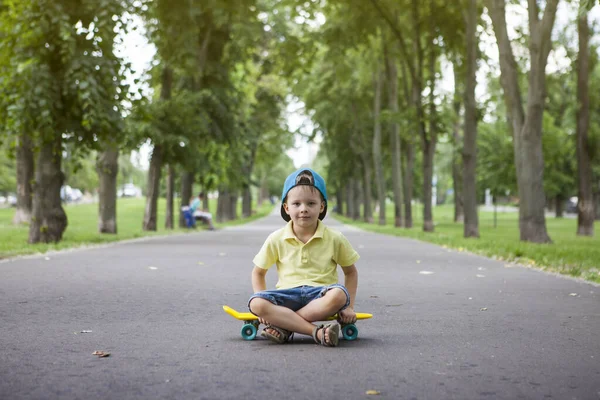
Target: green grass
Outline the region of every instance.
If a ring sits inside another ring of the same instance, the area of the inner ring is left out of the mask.
[[[514,262],[532,267],[580,278],[590,281],[600,283],[600,222],[595,222],[595,237],[576,237],[577,220],[569,218],[558,219],[553,217],[546,218],[547,228],[553,244],[536,244],[519,241],[518,212],[497,213],[497,227],[494,228],[493,212],[479,212],[480,239],[463,239],[463,224],[453,222],[453,206],[439,206],[434,208],[435,233],[422,232],[422,207],[414,207],[412,212],[418,214],[413,216],[414,225],[413,229],[395,228],[393,224],[394,217],[393,204],[386,209],[386,226],[355,221],[335,214],[335,218],[345,223],[355,225],[365,230],[391,235],[408,237],[437,244],[461,251],[467,251],[504,261]],[[374,220],[379,221],[376,214]]]
[[[68,219],[68,225],[61,242],[54,244],[41,244],[31,245],[27,243],[29,227],[24,225],[16,226],[12,224],[15,208],[0,208],[0,259],[26,254],[43,253],[50,251],[111,242],[148,236],[164,235],[178,233],[190,232],[189,230],[177,228],[168,231],[164,226],[166,207],[166,199],[160,199],[158,205],[157,226],[158,230],[154,232],[146,232],[142,230],[142,226],[145,203],[145,199],[129,198],[118,199],[117,208],[117,227],[118,233],[114,235],[98,233],[98,203],[64,206]],[[214,223],[217,228],[245,223],[262,217],[272,212],[273,206],[267,201],[260,207],[253,206],[255,213],[251,217],[238,219],[224,223]],[[210,200],[211,212],[216,216],[216,200]],[[175,225],[177,225],[179,212],[175,211],[176,217]],[[241,215],[241,203],[238,207],[238,215]],[[205,226],[198,223],[199,228]]]

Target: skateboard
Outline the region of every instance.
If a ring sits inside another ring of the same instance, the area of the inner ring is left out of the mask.
[[[249,312],[239,312],[228,306],[224,305],[223,309],[226,313],[239,320],[243,321],[243,325],[241,331],[242,338],[246,340],[251,340],[255,339],[260,324],[256,315]],[[358,335],[358,330],[355,324],[341,324],[341,331],[344,339],[351,341],[356,339]],[[357,320],[369,319],[372,318],[372,314],[366,313],[356,313]],[[337,319],[337,314],[327,319],[329,320],[333,320]]]

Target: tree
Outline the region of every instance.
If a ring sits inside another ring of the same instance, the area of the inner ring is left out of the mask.
[[[556,15],[558,0],[547,0],[541,20],[539,16],[539,7],[536,0],[528,0],[529,24],[529,57],[531,65],[528,80],[527,105],[525,110],[522,101],[518,76],[518,68],[511,43],[508,36],[505,11],[505,0],[486,0],[496,37],[500,58],[501,81],[510,125],[514,140],[514,147],[519,196],[519,227],[521,240],[539,243],[551,242],[546,227],[544,209],[546,202],[543,187],[544,165],[542,147],[542,122],[546,91],[545,67],[552,44],[551,35]]]
[[[30,134],[23,132],[17,137],[16,152],[16,188],[17,198],[16,211],[13,220],[13,224],[17,224],[30,223],[33,203],[32,183],[34,176],[34,155],[33,146]]]
[[[594,205],[592,181],[593,176],[591,159],[590,155],[591,151],[588,135],[590,120],[589,75],[590,71],[589,56],[589,42],[588,11],[581,7],[577,23],[578,39],[579,47],[577,65],[577,101],[576,124],[576,141],[578,189],[578,220],[577,235],[586,236],[594,236]]]
[[[70,145],[82,155],[96,146],[96,142],[118,131],[121,120],[119,105],[128,92],[121,82],[122,64],[112,51],[116,26],[126,2],[116,0],[82,1],[74,8],[70,1],[27,0],[5,2],[6,7],[0,15],[0,47],[2,51],[2,95],[0,99],[0,120],[5,130],[11,135],[30,134],[37,152],[34,190],[29,238],[30,243],[60,241],[67,225],[67,218],[61,204],[60,189],[64,182],[62,167],[62,156],[64,148]],[[22,21],[36,21],[36,24],[23,24]]]
[[[106,233],[117,234],[117,229],[116,209],[117,207],[117,176],[119,169],[118,158],[119,160],[119,152],[117,148],[110,147],[98,154],[96,161],[96,168],[99,179],[98,195],[99,193],[99,207],[98,230],[101,233]]]
[[[394,207],[394,226],[401,227],[405,224],[402,218],[403,196],[403,184],[401,162],[401,157],[402,151],[399,122],[394,119],[390,124],[390,146],[392,162],[392,180]],[[389,50],[384,41],[384,53],[386,70],[386,74],[388,85],[388,97],[389,111],[396,119],[399,113],[398,72],[396,61],[396,53]]]
[[[476,142],[477,144],[477,110],[475,96],[478,45],[476,33],[478,16],[477,5],[477,0],[468,0],[468,5],[466,15],[466,70],[464,100],[465,113],[464,118],[463,165],[463,176],[462,183],[464,207],[464,237],[479,237],[477,205],[476,173],[477,155]]]
[[[383,163],[381,151],[381,141],[382,139],[380,113],[381,115],[381,104],[383,77],[383,71],[377,64],[373,75],[375,89],[374,94],[373,116],[374,122],[374,129],[372,149],[373,159],[376,181],[378,201],[379,201],[379,225],[386,225],[386,195],[385,180],[383,170]]]

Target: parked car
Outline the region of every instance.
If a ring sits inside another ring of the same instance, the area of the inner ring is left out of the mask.
[[[119,197],[140,197],[142,196],[142,192],[140,188],[131,183],[129,183],[124,185],[118,190],[117,195]]]
[[[11,193],[10,193],[5,196],[0,196],[0,205],[4,205],[3,206],[7,205],[12,207],[16,207],[17,201],[16,195]]]
[[[60,194],[61,200],[65,202],[76,202],[82,199],[83,195],[81,190],[76,188],[72,188],[72,187],[68,185],[65,185],[61,187]]]

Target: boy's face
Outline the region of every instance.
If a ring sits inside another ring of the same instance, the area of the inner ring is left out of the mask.
[[[294,224],[299,227],[308,228],[317,224],[318,218],[320,213],[323,212],[325,204],[322,200],[319,192],[313,187],[304,185],[300,185],[291,189],[288,193],[287,200],[284,204],[284,210],[290,217]]]

